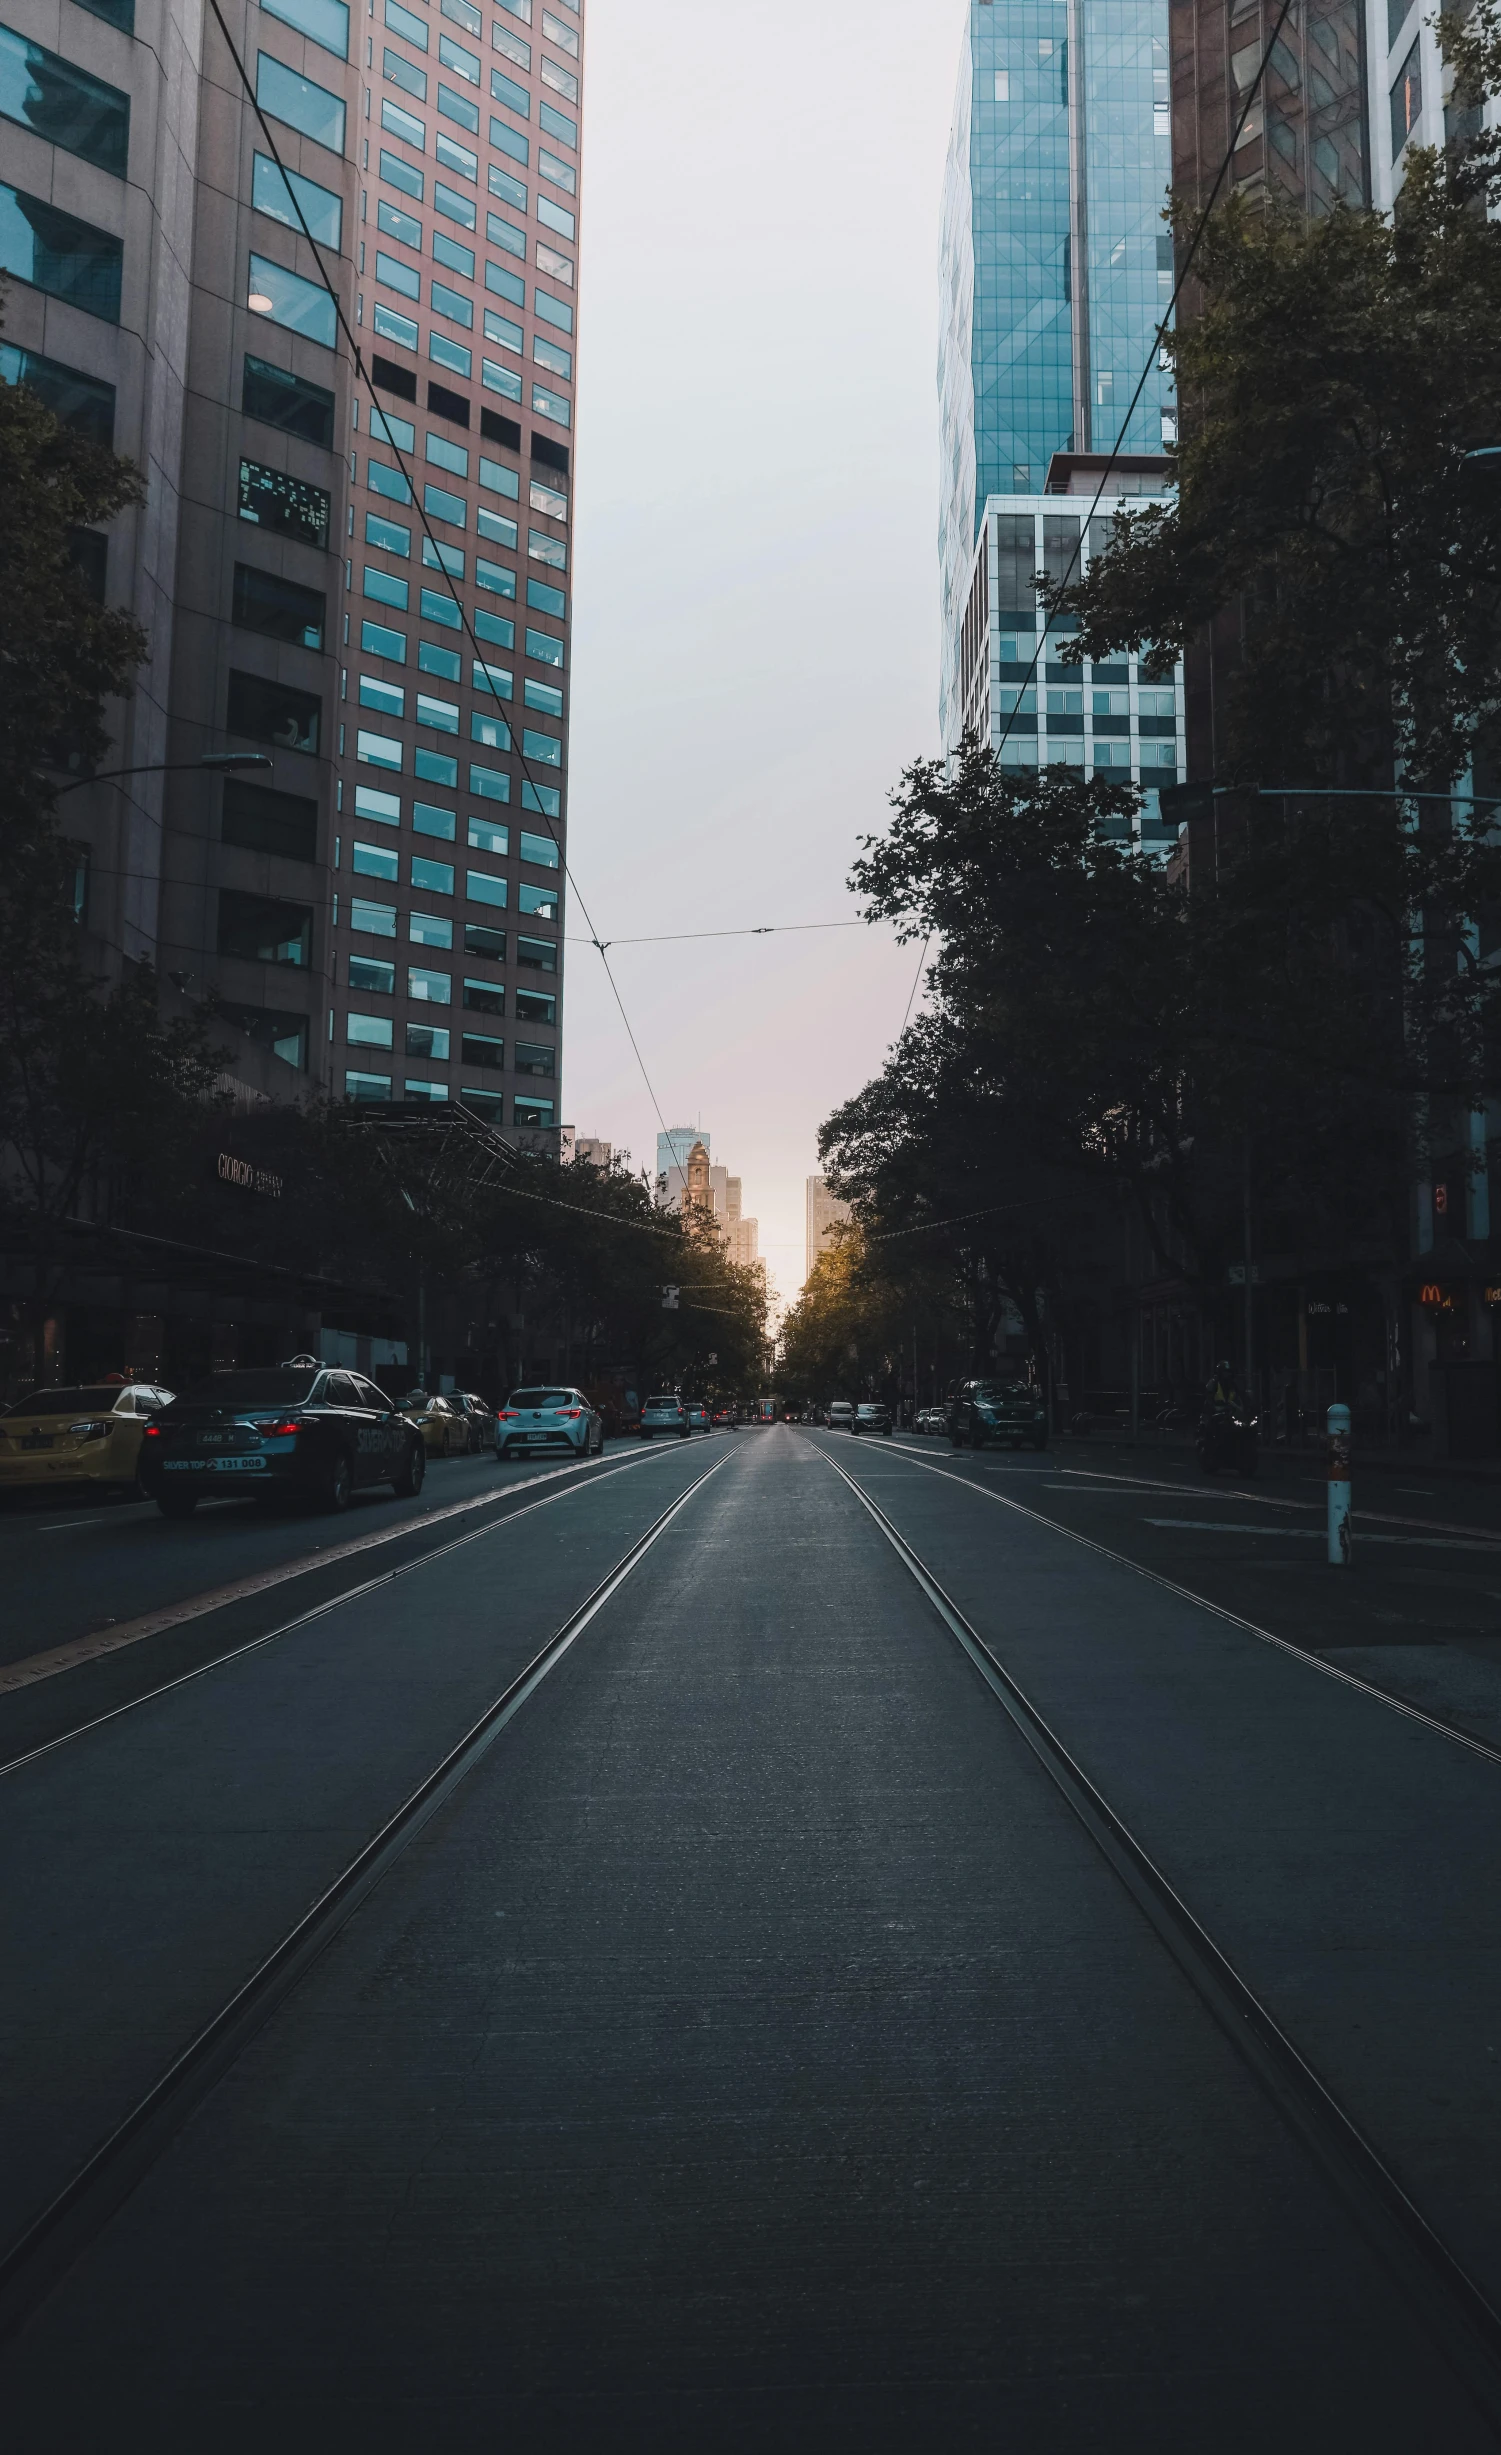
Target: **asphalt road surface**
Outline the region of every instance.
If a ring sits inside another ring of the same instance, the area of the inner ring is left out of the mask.
[[[1501,1748],[1486,1737],[1485,1631],[1444,1640],[1427,1705],[1361,1665],[1434,1646],[1372,1639],[1376,1608],[1459,1616],[1493,1567],[1479,1514],[1418,1533],[1482,1551],[1391,1550],[1391,1575],[1290,1566],[1267,1492],[1198,1496],[1160,1461],[958,1458],[936,1444],[760,1429],[501,1479],[484,1461],[435,1474],[427,1496],[454,1516],[233,1524],[106,1534],[126,1641],[93,1655],[66,1534],[55,1572],[24,1553],[31,1621],[0,1699],[0,2113],[9,2149],[0,2178],[0,2405],[17,2446],[768,2450],[1454,2450],[1501,2445]]]

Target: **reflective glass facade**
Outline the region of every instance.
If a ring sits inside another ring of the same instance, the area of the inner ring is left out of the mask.
[[[942,315],[939,370],[943,463],[940,545],[944,593],[944,710],[946,739],[953,736],[955,664],[975,541],[988,497],[1039,493],[1055,450],[1157,452],[1172,429],[1171,379],[1154,367],[1123,435],[1123,418],[1172,288],[1171,251],[1161,218],[1171,169],[1167,0],[972,0],[963,45],[945,184],[941,252]]]

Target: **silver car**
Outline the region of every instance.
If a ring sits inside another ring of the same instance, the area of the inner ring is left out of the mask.
[[[855,1409],[852,1402],[837,1400],[830,1403],[828,1407],[825,1420],[828,1428],[853,1431],[855,1418]]]
[[[530,1387],[514,1391],[495,1417],[495,1442],[497,1459],[559,1449],[583,1458],[602,1452],[605,1438],[603,1420],[579,1389],[563,1387]]]
[[[692,1430],[688,1405],[678,1394],[667,1393],[648,1397],[642,1410],[640,1428],[642,1440],[662,1435],[673,1435],[687,1440]]]

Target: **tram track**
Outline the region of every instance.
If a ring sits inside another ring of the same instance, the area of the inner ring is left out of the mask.
[[[548,1675],[557,1667],[690,1501],[735,1454],[727,1450],[672,1499],[388,1818],[86,2158],[0,2259],[0,2343],[15,2336],[164,2152],[198,2104],[228,2070],[416,1837],[471,1773]],[[488,1527],[444,1547],[454,1550]]]
[[[1324,1658],[1320,1653],[1273,1631],[1195,1589],[967,1475],[915,1455],[902,1444],[882,1453],[900,1458],[905,1465],[944,1480],[989,1501],[1202,1610],[1258,1642],[1292,1658],[1335,1683],[1356,1692],[1451,1743],[1491,1763],[1501,1765],[1501,1749],[1463,1726],[1419,1707],[1401,1695]],[[836,1463],[820,1445],[820,1454]]]
[[[864,1486],[820,1444],[811,1444],[857,1500],[1087,1832],[1129,1896],[1392,2276],[1501,2444],[1501,2313],[1425,2216],[1370,2138],[1185,1903],[1173,1884],[1078,1763],[993,1648],[958,1608],[925,1561]],[[1070,1536],[1096,1553],[1197,1604],[1203,1599],[1085,1537]],[[1398,1709],[1490,1757],[1496,1752],[1408,1708]],[[1202,1606],[1254,1635],[1268,1635],[1211,1603]],[[1038,1524],[1069,1534],[1041,1514],[1004,1501]],[[1360,1681],[1350,1681],[1383,1703],[1398,1703]],[[1300,1655],[1303,1650],[1269,1636],[1282,1651]]]

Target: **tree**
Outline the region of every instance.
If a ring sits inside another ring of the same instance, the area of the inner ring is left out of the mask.
[[[84,768],[102,758],[108,744],[103,701],[128,693],[133,672],[147,654],[147,637],[127,612],[98,603],[78,566],[77,533],[100,527],[128,505],[144,501],[144,483],[133,465],[61,423],[30,386],[0,383],[0,497],[7,509],[0,531],[0,824],[8,864],[23,845],[36,846],[53,805],[60,744]],[[8,893],[43,882],[7,876]]]

